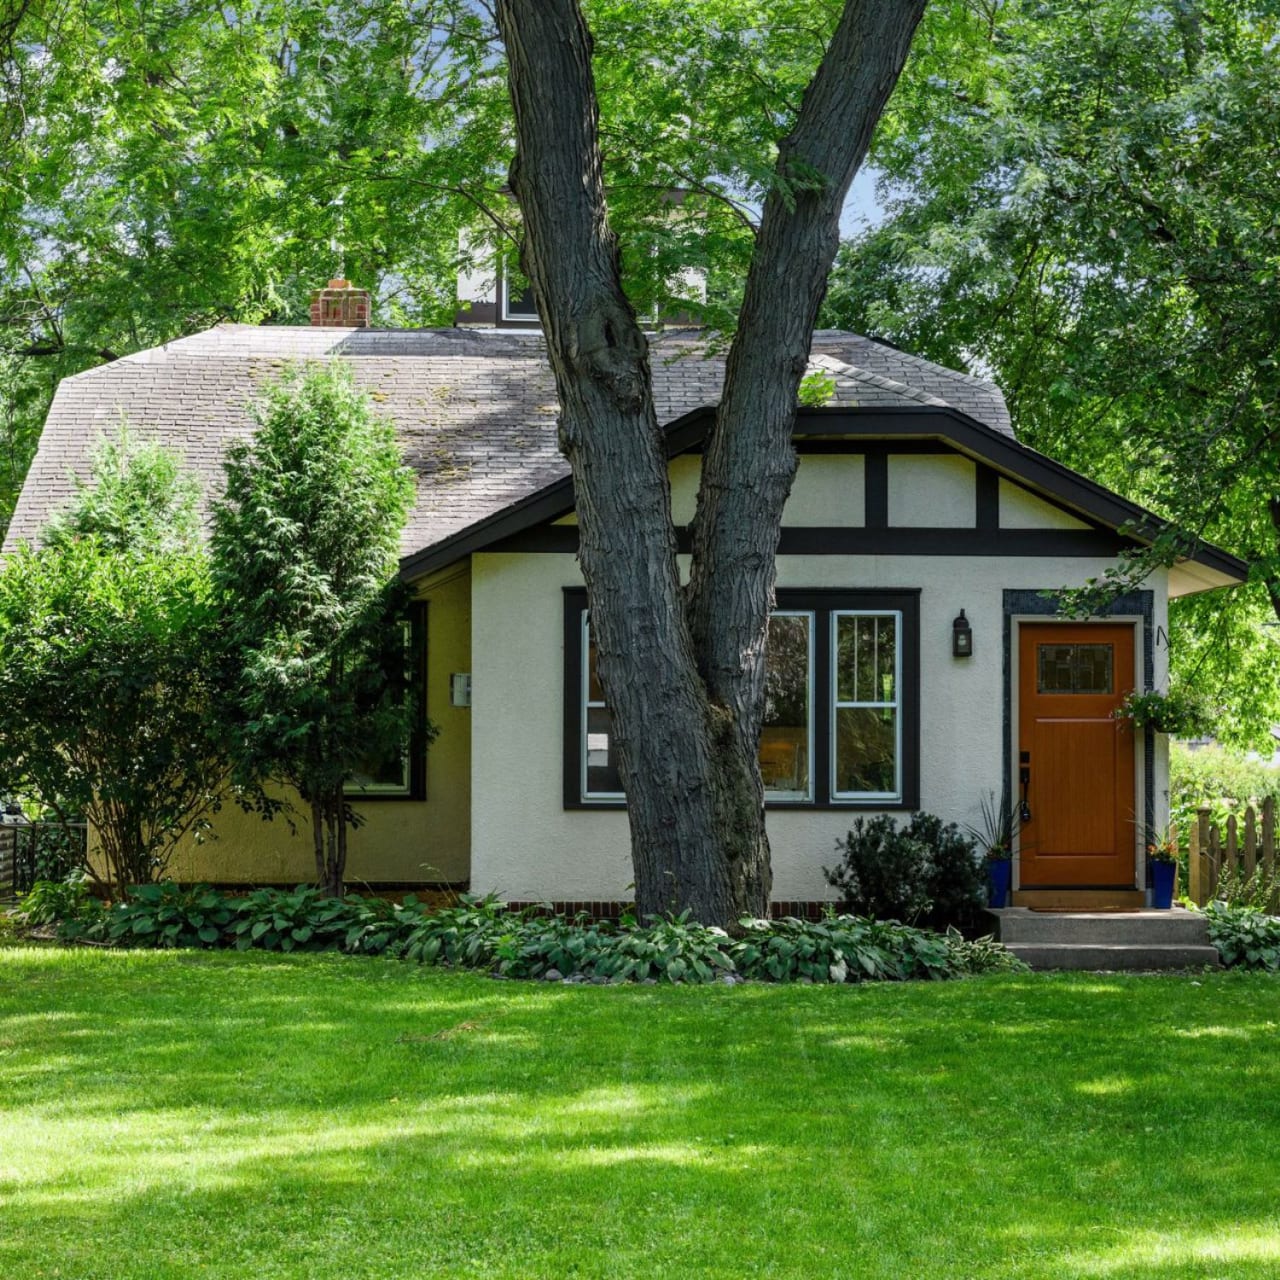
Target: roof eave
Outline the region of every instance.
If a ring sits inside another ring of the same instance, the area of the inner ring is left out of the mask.
[[[861,409],[842,407],[802,408],[797,412],[795,439],[841,436],[894,440],[941,439],[1094,524],[1131,536],[1136,543],[1150,542],[1170,526],[1145,509],[957,409],[947,406],[903,406]],[[474,552],[487,549],[531,527],[564,517],[575,509],[572,477],[564,477],[493,515],[401,560],[401,577],[414,581]],[[715,406],[702,406],[667,425],[668,453],[673,457],[701,443],[712,421]],[[1249,564],[1213,544],[1202,542],[1185,558],[1223,577],[1222,586],[1247,580]]]

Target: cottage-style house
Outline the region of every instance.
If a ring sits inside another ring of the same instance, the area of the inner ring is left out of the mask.
[[[1168,599],[1241,582],[1247,566],[1206,544],[1085,622],[1060,618],[1054,593],[1099,576],[1155,521],[1131,503],[1017,441],[996,386],[847,332],[822,331],[814,337],[811,363],[835,384],[828,405],[798,413],[799,469],[782,528],[762,765],[767,785],[776,900],[796,904],[831,898],[822,868],[857,814],[926,810],[960,823],[976,822],[982,797],[1007,790],[1028,802],[1014,879],[1022,900],[1138,902],[1145,883],[1143,832],[1167,820],[1167,743],[1111,715],[1127,692],[1166,683]],[[520,299],[475,298],[455,329],[392,332],[365,327],[368,296],[338,281],[316,297],[311,327],[223,326],[92,369],[61,383],[7,539],[33,539],[84,473],[95,440],[125,418],[134,436],[171,445],[213,490],[226,444],[251,430],[246,404],[289,361],[343,360],[397,428],[417,480],[417,503],[404,535],[402,570],[417,596],[426,714],[441,727],[434,746],[352,785],[366,824],[352,836],[350,879],[377,886],[456,885],[520,900],[605,904],[627,899],[632,873],[608,709],[594,674],[569,472],[556,447],[556,397],[540,334]],[[654,396],[670,441],[673,508],[681,529],[691,520],[703,442],[724,367],[695,329],[652,334]],[[215,841],[184,847],[172,870],[179,879],[290,884],[311,878],[312,855],[307,835],[227,809],[217,817]]]

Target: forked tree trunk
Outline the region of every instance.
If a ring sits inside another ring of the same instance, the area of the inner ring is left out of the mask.
[[[842,201],[906,54],[925,0],[848,0],[832,44],[805,96],[793,134],[780,144],[779,175],[791,191],[768,198],[729,365],[723,401],[704,461],[691,579],[686,593],[677,566],[664,434],[656,421],[645,338],[621,288],[617,244],[607,222],[589,37],[577,0],[499,0],[498,20],[507,52],[518,145],[512,177],[526,232],[522,261],[543,321],[560,402],[560,441],[574,474],[582,568],[588,591],[602,683],[611,709],[629,815],[639,911],[688,910],[699,920],[724,925],[767,911],[772,880],[757,752],[762,715],[763,657],[781,515],[796,465],[791,440],[797,390],[835,248]]]

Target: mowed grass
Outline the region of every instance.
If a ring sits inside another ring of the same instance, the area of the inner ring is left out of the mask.
[[[1280,1275],[1280,982],[1261,977],[1002,976],[948,984],[851,987],[604,988],[514,983],[358,958],[0,950],[0,1276],[163,1280],[167,1277],[738,1277],[1271,1278]]]

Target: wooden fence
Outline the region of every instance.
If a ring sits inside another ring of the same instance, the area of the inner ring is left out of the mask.
[[[1223,873],[1250,880],[1261,869],[1265,883],[1274,884],[1276,869],[1276,806],[1273,797],[1262,802],[1260,815],[1252,806],[1247,807],[1241,818],[1231,814],[1223,831],[1210,820],[1210,809],[1206,806],[1200,808],[1189,832],[1188,895],[1196,904],[1203,905],[1214,899]]]

